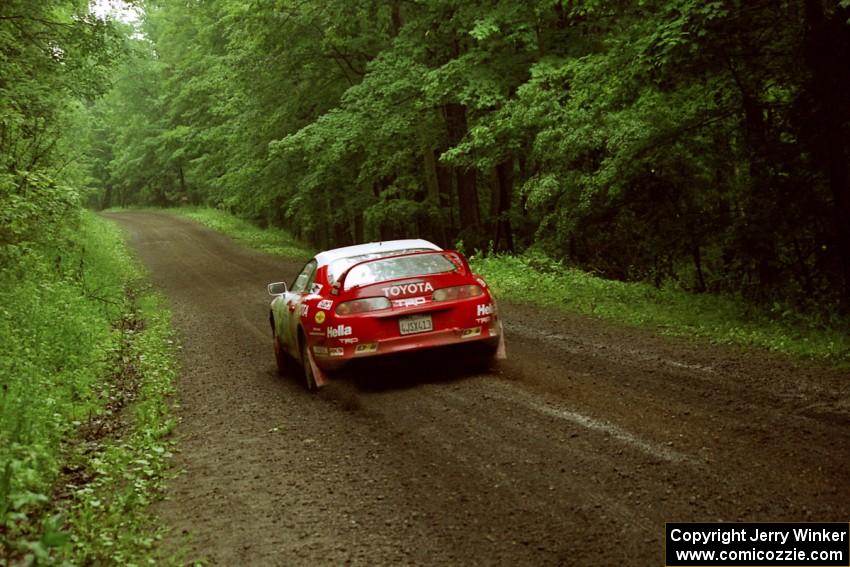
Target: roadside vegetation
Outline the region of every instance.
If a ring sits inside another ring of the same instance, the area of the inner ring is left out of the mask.
[[[448,247],[462,240],[470,250],[493,248],[472,261],[500,294],[674,333],[848,363],[850,292],[850,82],[840,80],[850,65],[850,1],[795,1],[739,7],[739,3],[656,0],[634,4],[514,0],[356,3],[338,0],[271,3],[135,1],[140,22],[130,25],[94,15],[91,3],[74,0],[6,0],[0,8],[0,345],[0,563],[134,564],[156,562],[157,528],[146,515],[146,505],[158,495],[170,449],[165,436],[173,425],[166,406],[175,367],[167,311],[146,288],[115,227],[81,207],[196,205],[175,211],[266,252],[304,260],[311,246],[326,248],[370,240],[422,236]]]
[[[145,289],[138,268],[125,249],[121,234],[113,224],[86,213],[56,233],[51,243],[3,248],[4,260],[15,254],[16,263],[4,263],[0,275],[0,339],[5,349],[0,364],[0,564],[142,564],[154,558],[158,527],[149,519],[146,505],[159,494],[171,448],[165,436],[174,424],[167,406],[175,365],[168,313],[155,295]]]
[[[92,15],[89,3],[72,0],[11,0],[0,2],[0,85],[0,280],[0,510],[0,565],[136,565],[155,561],[157,529],[148,516],[147,504],[158,496],[170,450],[165,436],[173,425],[167,402],[174,371],[174,353],[167,311],[143,283],[142,275],[124,245],[122,235],[113,224],[83,210],[82,205],[95,191],[96,163],[82,150],[100,135],[91,129],[93,104],[112,84],[115,64],[128,52],[122,27]]]
[[[764,307],[730,295],[693,293],[673,285],[660,288],[648,283],[614,281],[570,267],[539,252],[530,251],[521,255],[498,254],[479,250],[469,257],[473,269],[484,277],[499,297],[597,317],[634,326],[649,327],[663,334],[697,337],[717,343],[754,346],[792,355],[822,359],[841,365],[850,365],[850,336],[846,331],[850,321],[836,315],[825,317],[803,314],[791,306],[778,303]],[[195,208],[167,209],[171,213],[194,219],[255,249],[297,260],[304,260],[315,252],[295,242],[287,232],[276,229],[261,228],[224,211]]]
[[[479,254],[470,259],[473,268],[484,277],[499,297],[519,298],[523,302],[590,315],[635,326],[649,327],[663,334],[698,337],[717,343],[754,346],[793,355],[823,359],[844,366],[850,366],[850,321],[836,316],[826,319],[812,315],[803,315],[790,306],[776,303],[770,306],[758,306],[739,298],[724,295],[692,293],[673,286],[658,288],[648,283],[636,282],[629,283],[605,279],[564,265],[541,254],[529,253],[520,256]]]
[[[184,207],[167,209],[170,213],[194,220],[214,230],[227,234],[246,246],[260,251],[285,257],[298,261],[307,261],[314,253],[310,248],[296,241],[289,232],[283,229],[270,227],[264,228],[226,212],[210,208]]]

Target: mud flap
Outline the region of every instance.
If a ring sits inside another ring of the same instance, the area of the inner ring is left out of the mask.
[[[308,346],[307,352],[309,363],[311,367],[316,385],[319,388],[326,386],[329,382],[328,378],[326,374],[316,363],[311,349]]]
[[[499,339],[495,357],[498,360],[505,360],[507,357],[506,353],[506,349],[504,337],[504,330],[501,321],[499,321]]]

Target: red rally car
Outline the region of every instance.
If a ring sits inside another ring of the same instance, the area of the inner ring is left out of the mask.
[[[279,370],[285,372],[291,358],[300,361],[308,390],[327,384],[326,370],[332,370],[353,359],[461,343],[478,343],[494,358],[505,358],[505,349],[502,328],[494,300],[485,282],[471,270],[465,257],[460,252],[444,250],[427,240],[411,239],[362,244],[321,252],[308,262],[288,289],[285,282],[269,283],[267,292],[274,297],[270,309],[270,321],[273,332],[275,354]]]

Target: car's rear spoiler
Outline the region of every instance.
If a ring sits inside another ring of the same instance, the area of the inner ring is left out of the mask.
[[[331,288],[330,293],[334,295],[338,295],[340,290],[344,289],[344,283],[350,271],[355,268],[364,264],[403,257],[433,254],[438,254],[446,256],[453,264],[464,270],[466,274],[472,274],[471,270],[467,260],[462,254],[455,250],[427,250],[425,251],[412,252],[401,254],[384,256],[365,260],[354,264],[345,270],[337,280],[333,284]],[[396,281],[399,279],[411,279],[409,277],[386,281]]]

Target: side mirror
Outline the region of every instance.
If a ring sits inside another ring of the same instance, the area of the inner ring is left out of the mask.
[[[273,296],[281,295],[287,292],[287,286],[285,282],[277,282],[268,284],[267,289],[269,294]]]

